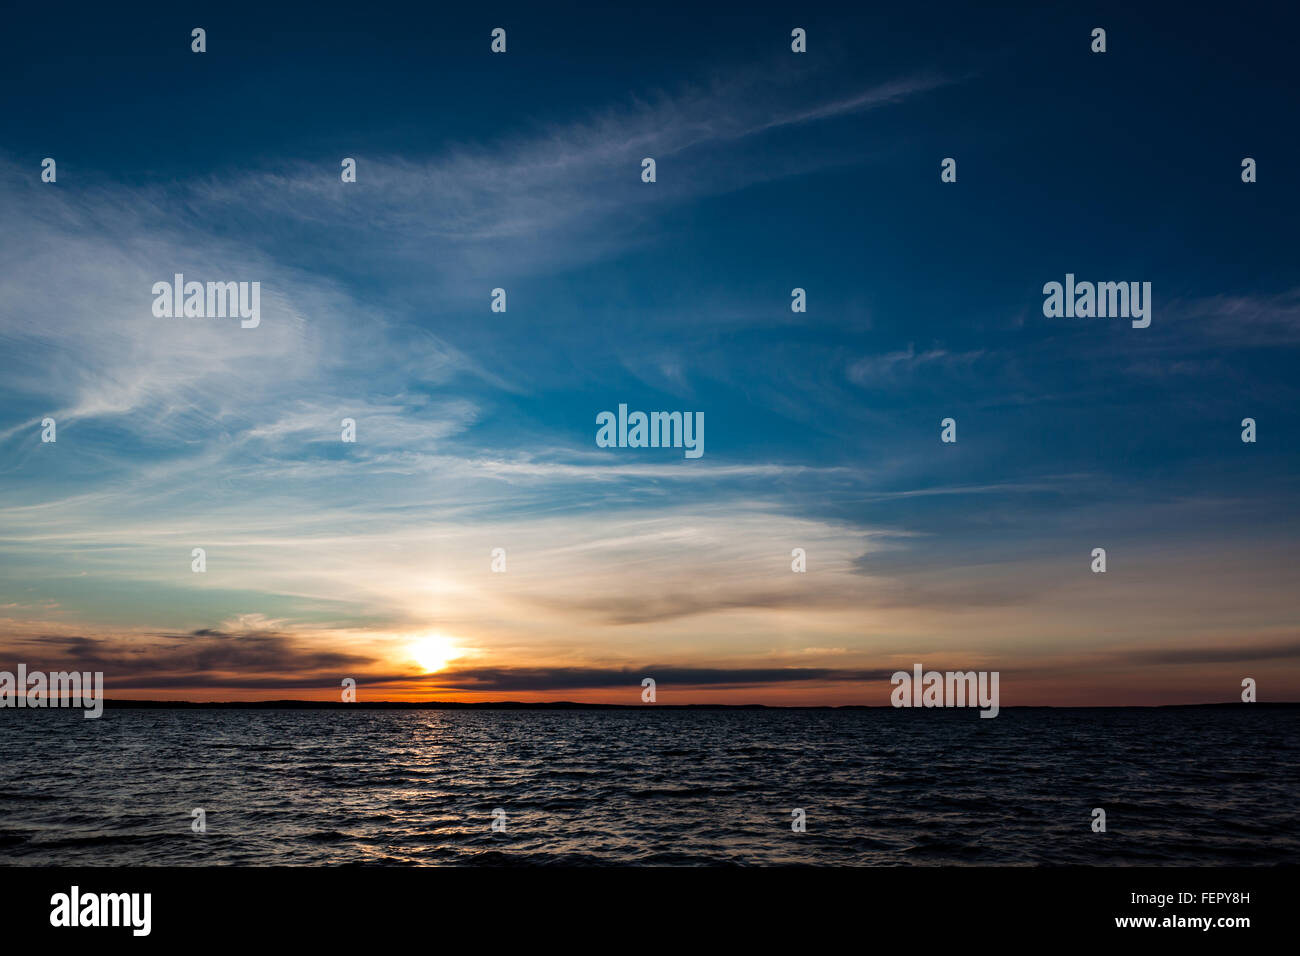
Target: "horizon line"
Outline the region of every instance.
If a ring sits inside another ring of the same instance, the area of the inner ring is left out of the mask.
[[[104,698],[103,706],[124,709],[187,709],[204,708],[227,709],[485,709],[539,710],[552,709],[609,710],[915,710],[959,710],[954,707],[895,707],[891,705],[841,704],[778,705],[757,703],[735,704],[704,703],[686,704],[641,703],[631,704],[567,701],[436,701],[382,701],[348,702],[328,700],[274,699],[255,701],[201,701]],[[1300,701],[1236,702],[1231,701],[1173,704],[1075,705],[1024,705],[1002,706],[1001,710],[1080,709],[1154,709],[1261,706],[1272,708],[1300,707]]]

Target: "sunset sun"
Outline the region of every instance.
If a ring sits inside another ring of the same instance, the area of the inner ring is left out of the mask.
[[[459,656],[459,651],[448,638],[440,635],[432,635],[423,638],[414,643],[411,647],[412,656],[417,664],[428,674],[442,670],[449,661]]]

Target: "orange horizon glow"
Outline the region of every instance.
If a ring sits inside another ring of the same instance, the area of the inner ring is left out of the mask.
[[[751,687],[658,686],[655,704],[642,704],[641,687],[527,691],[471,691],[442,688],[422,679],[368,683],[358,678],[357,703],[550,703],[611,704],[652,707],[659,705],[761,705],[779,707],[888,706],[892,685],[886,680],[858,683],[845,687],[845,682],[813,683],[799,686]],[[1001,685],[1001,707],[1098,707],[1215,704],[1240,702],[1239,692],[1223,688],[1222,676],[1196,675],[1157,689],[1135,674],[1127,680],[1109,680],[1104,686],[1073,682],[1015,681],[1004,676]],[[285,700],[320,702],[340,702],[340,690],[287,688],[280,692],[257,689],[143,689],[105,690],[106,699],[165,701],[183,703],[269,702]],[[1288,703],[1300,702],[1300,675],[1292,674],[1284,684],[1275,673],[1266,684],[1271,693],[1260,697],[1261,702]]]

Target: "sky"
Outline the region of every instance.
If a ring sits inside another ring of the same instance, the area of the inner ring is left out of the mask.
[[[649,676],[661,703],[887,704],[894,670],[998,670],[1003,706],[1157,704],[1238,700],[1243,677],[1257,680],[1260,700],[1300,700],[1296,569],[1299,307],[1295,12],[1269,5],[1229,14],[1196,7],[903,5],[883,10],[776,4],[603,6],[317,6],[220,5],[13,9],[0,49],[0,668],[103,670],[109,697],[203,700],[337,699],[348,676],[363,700],[574,700],[637,704]],[[1044,316],[1044,283],[1077,280],[1151,282],[1152,321]],[[596,415],[618,409],[704,413],[704,450],[598,447]],[[262,320],[155,316],[153,283],[186,280],[260,282]],[[492,28],[507,30],[507,52],[490,52]],[[191,28],[205,28],[207,52],[191,53]],[[1094,27],[1108,31],[1105,54],[1090,52]],[[791,52],[793,28],[807,30],[807,53]],[[1256,159],[1258,181],[1242,182],[1242,158]],[[342,158],[356,159],[356,182],[341,181]],[[1241,441],[1243,418],[1256,419],[1257,441]]]

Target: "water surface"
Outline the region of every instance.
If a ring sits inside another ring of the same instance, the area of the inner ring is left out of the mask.
[[[77,710],[0,710],[0,863],[81,865],[460,864],[1259,864],[1300,861],[1297,819],[1299,710],[1243,706],[1228,708],[1131,709],[1004,709],[996,719],[979,719],[974,710],[698,710],[560,711],[107,709],[100,720],[85,720]],[[1106,809],[1108,833],[1091,832],[1092,808]],[[191,832],[192,809],[206,810],[207,833]],[[806,811],[807,833],[790,830],[794,808]],[[492,832],[493,810],[505,810],[506,832]]]

